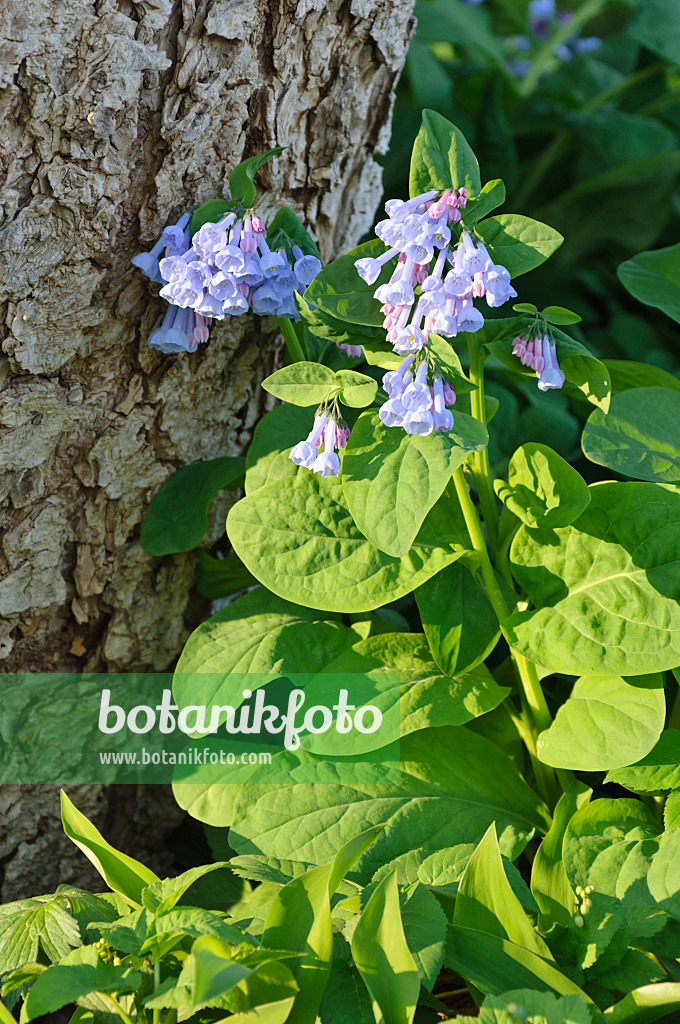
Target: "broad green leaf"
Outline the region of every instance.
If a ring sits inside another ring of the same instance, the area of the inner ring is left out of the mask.
[[[622,899],[625,895],[631,873],[634,878],[636,855],[641,844],[647,843],[648,848],[655,850],[655,845],[648,842],[658,837],[659,827],[648,808],[638,800],[621,798],[617,799],[599,799],[583,806],[575,813],[568,824],[563,843],[563,863],[572,887],[591,885],[599,892]],[[633,867],[633,873],[626,871],[627,860]]]
[[[401,915],[407,944],[416,964],[422,985],[426,990],[431,992],[442,968],[446,945],[447,920],[437,899],[426,886],[416,881],[400,894]]]
[[[582,439],[583,451],[589,460],[626,476],[653,482],[672,482],[680,480],[680,394],[677,390],[654,386],[633,388],[615,395],[606,414],[598,409],[593,412],[586,423]]]
[[[375,1024],[369,993],[355,967],[336,956],[333,959],[330,974],[319,1012],[320,1024]]]
[[[671,1014],[680,1012],[680,982],[664,982],[638,988],[629,993],[619,1002],[608,1008],[605,1016],[606,1024],[652,1024],[660,1019],[671,1023]]]
[[[400,911],[398,889],[393,873],[377,886],[357,923],[351,943],[354,961],[371,995],[376,1024],[412,1024],[420,992],[420,979],[415,962],[406,942]]]
[[[611,379],[612,393],[614,394],[633,388],[660,387],[680,391],[680,379],[667,371],[655,365],[628,360],[606,360],[604,364]]]
[[[559,326],[572,325],[580,322],[582,318],[577,314],[563,307],[555,306],[548,306],[543,309],[541,314],[544,320],[553,325]]]
[[[317,339],[330,341],[336,344],[349,344],[362,345],[368,342],[385,342],[385,329],[381,326],[368,326],[360,324],[350,324],[318,308],[311,309],[306,300],[296,296],[296,305],[309,332]]]
[[[672,789],[680,789],[680,732],[676,729],[668,729],[663,731],[653,749],[639,760],[626,766],[609,771],[605,781],[614,783],[636,792],[655,792]]]
[[[306,872],[285,885],[276,896],[267,914],[262,943],[271,948],[283,948],[305,954],[302,959],[294,963],[292,969],[299,988],[299,993],[289,1018],[290,1024],[314,1024],[330,972],[333,949],[333,931],[331,921],[330,899],[339,884],[357,859],[379,834],[380,828],[374,828],[346,844],[338,853],[333,862]]]
[[[338,388],[335,374],[330,368],[318,363],[302,361],[284,367],[267,377],[262,383],[264,390],[283,401],[302,407],[318,405],[332,392],[337,392]]]
[[[362,408],[371,404],[375,397],[377,390],[377,382],[370,377],[352,370],[341,370],[336,373],[336,384],[342,388],[340,401],[352,408]]]
[[[61,796],[61,812],[64,831],[68,838],[83,852],[113,891],[119,893],[128,900],[139,905],[143,891],[147,886],[159,881],[158,876],[149,869],[134,859],[120,852],[106,842],[99,832],[73,804],[63,790]]]
[[[462,213],[462,221],[467,226],[471,226],[477,223],[480,219],[505,202],[506,194],[505,186],[502,180],[496,179],[485,184],[477,196],[468,202]]]
[[[258,421],[253,434],[253,439],[246,455],[245,493],[249,494],[261,487],[286,477],[292,477],[309,471],[292,462],[289,456],[293,446],[307,437],[313,426],[314,414],[309,408],[302,408],[295,405],[284,404],[277,406],[268,412]]]
[[[228,866],[227,862],[217,862],[192,868],[178,876],[173,878],[167,878],[152,884],[142,893],[142,903],[148,910],[157,915],[162,915],[173,909],[183,896],[196,881],[213,871],[222,869]]]
[[[481,838],[492,820],[497,822],[502,852],[512,859],[520,853],[535,830],[546,831],[551,821],[545,807],[522,778],[510,758],[492,743],[462,726],[420,730],[401,738],[400,767],[381,760],[379,772],[370,760],[355,759],[351,765],[287,754],[280,755],[293,785],[268,785],[266,774],[238,790],[230,841],[239,854],[258,853],[316,864],[328,862],[346,841],[372,825],[386,822],[383,832],[357,865],[358,874],[369,879],[383,863],[414,849],[423,848],[430,852]]]
[[[477,160],[465,138],[458,128],[435,111],[426,109],[422,113],[422,124],[412,151],[409,182],[410,194],[415,197],[432,189],[442,190],[465,187],[471,199],[481,191],[481,182]]]
[[[358,418],[348,441],[343,462],[342,482],[344,499],[356,525],[363,535],[380,550],[396,557],[407,555],[428,513],[441,496],[453,473],[472,451],[482,450],[489,439],[485,427],[472,417],[457,412],[452,432],[435,433],[425,437],[407,434],[402,430],[385,427],[374,412],[365,412]],[[451,508],[452,519],[460,520],[460,513],[454,497]]]
[[[553,960],[549,948],[530,923],[519,901],[513,892],[505,874],[496,835],[495,824],[491,824],[469,860],[459,885],[456,897],[453,924],[465,928],[474,928],[507,940],[548,960]]]
[[[519,1019],[524,1024],[594,1024],[590,1009],[584,997],[579,995],[567,995],[560,997],[548,992],[542,992],[526,989],[520,989],[504,993],[500,996],[487,995],[477,1018],[456,1017],[457,1024],[518,1024]]]
[[[37,961],[40,948],[53,963],[65,956],[71,948],[80,945],[80,929],[71,912],[68,899],[55,894],[0,905],[0,975],[20,967],[25,963]]]
[[[344,254],[323,269],[306,289],[304,299],[311,305],[339,320],[371,327],[381,327],[385,316],[380,311],[380,302],[372,296],[379,285],[389,280],[394,269],[394,260],[387,262],[375,283],[369,286],[360,277],[354,264],[357,260],[367,257],[378,257],[386,253],[386,246],[378,239],[373,239]]]
[[[199,549],[196,566],[197,584],[197,590],[204,597],[211,600],[227,597],[255,586],[257,582],[252,575],[243,565],[235,554],[231,551],[225,558],[216,558],[210,555],[203,549]]]
[[[475,229],[486,245],[494,262],[503,265],[509,272],[512,279],[541,265],[563,243],[563,237],[557,231],[545,224],[517,214],[501,214],[486,219],[477,224]]]
[[[298,247],[307,255],[320,256],[316,243],[292,209],[288,205],[279,208],[267,229],[267,241],[271,248],[277,249],[287,242]]]
[[[4,1004],[0,1002],[0,1024],[16,1024],[16,1020]]]
[[[475,849],[475,844],[466,843],[440,850],[433,854],[426,855],[423,851],[415,851],[408,857],[412,864],[406,865],[405,860],[395,862],[399,882],[402,863],[406,870],[407,878],[403,880],[406,885],[414,877],[437,893],[456,895],[466,867]],[[522,906],[534,913],[538,913],[538,906],[517,867],[506,856],[501,857],[505,874],[512,890]]]
[[[555,671],[577,676],[585,673],[641,675],[678,666],[680,658],[680,492],[654,483],[603,483],[591,486],[591,504],[574,525],[556,530],[520,528],[511,548],[513,574],[538,609],[512,615],[501,624],[511,646],[533,661]]]
[[[590,502],[590,494],[586,483],[578,472],[548,446],[537,443],[528,443],[521,446],[511,457],[508,470],[508,483],[497,479],[494,485],[497,494],[510,511],[527,526],[560,527],[569,525],[578,518]]]
[[[631,21],[627,27],[627,34],[659,56],[675,65],[680,64],[680,44],[678,40],[680,29],[680,11],[673,0],[647,0],[639,5]]]
[[[197,545],[208,529],[208,509],[215,495],[223,489],[232,489],[241,485],[245,466],[244,458],[225,456],[193,464],[179,469],[163,483],[151,501],[141,529],[140,544],[150,554],[158,556],[187,551]]]
[[[191,215],[190,222],[190,232],[192,237],[205,223],[215,223],[229,212],[233,204],[229,201],[221,199],[213,199],[207,201],[199,206]]]
[[[229,188],[232,199],[240,203],[245,207],[251,207],[255,200],[257,193],[253,181],[256,173],[266,162],[283,152],[286,147],[276,147],[266,152],[249,158],[236,165],[229,175]]]
[[[448,676],[456,676],[469,671],[485,660],[497,643],[500,633],[498,619],[482,586],[468,569],[458,561],[446,567],[417,589],[415,596],[426,637],[435,662]]]
[[[640,301],[663,311],[676,322],[680,322],[680,243],[658,250],[640,253],[618,267],[618,276],[622,283],[632,295]]]
[[[125,992],[134,991],[142,981],[141,975],[133,970],[102,962],[93,946],[75,949],[58,963],[49,967],[35,979],[27,996],[22,1011],[22,1019],[28,1021],[57,1010],[95,992]]]
[[[537,755],[541,761],[554,767],[598,771],[627,766],[649,753],[657,742],[663,730],[666,708],[662,674],[623,678],[616,676],[591,675],[578,678],[570,696],[559,708],[555,720],[548,729],[540,734],[537,743]]]
[[[531,877],[531,890],[541,911],[541,922],[547,929],[554,923],[563,926],[568,924],[572,916],[574,904],[574,894],[569,882],[562,860],[562,850],[564,835],[569,822],[578,809],[590,799],[593,791],[576,779],[560,798],[555,808],[551,827],[541,843],[534,859]]]
[[[404,595],[462,554],[466,542],[457,523],[452,523],[448,511],[436,505],[423,524],[410,551],[400,558],[382,552],[365,538],[354,523],[342,495],[342,485],[310,473],[261,488],[232,507],[227,523],[228,535],[235,550],[248,569],[270,590],[281,597],[315,608],[351,612],[370,610]]]
[[[110,922],[94,922],[93,927],[113,948],[122,953],[138,955],[146,939],[151,919],[151,915],[144,907]]]
[[[182,934],[196,937],[209,936],[215,939],[237,945],[244,940],[243,934],[220,915],[212,911],[201,908],[187,906],[174,908],[153,917],[149,936],[141,948],[141,954],[159,947],[158,939],[176,933],[178,938]]]
[[[468,927],[463,927],[454,923],[449,926],[445,964],[482,992],[499,996],[517,986],[540,991],[554,992],[563,995],[581,995],[592,1005],[588,998],[576,984],[540,956],[497,935]]]
[[[195,977],[194,1000],[195,1004],[205,1004],[228,993],[240,982],[252,975],[251,969],[231,959],[231,949],[228,943],[212,937],[199,937],[192,946],[192,954],[195,960]]]
[[[441,374],[443,378],[449,381],[458,396],[477,389],[476,385],[471,382],[464,372],[458,355],[450,341],[435,333],[431,333],[428,339],[427,356]],[[457,414],[453,414],[455,419]]]
[[[680,788],[670,793],[667,799],[664,811],[664,823],[667,831],[672,831],[680,829]]]

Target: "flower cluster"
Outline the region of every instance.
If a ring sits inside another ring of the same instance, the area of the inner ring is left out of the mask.
[[[271,314],[297,320],[299,315],[294,298],[295,292],[303,292],[322,267],[318,257],[304,254],[298,246],[273,250],[268,245],[263,221],[251,211],[228,212],[217,223],[207,222],[190,238],[188,214],[184,214],[174,226],[165,229],[160,239],[150,251],[134,258],[132,262],[152,280],[164,283],[159,294],[170,304],[162,325],[150,336],[149,345],[164,352],[195,351],[198,343],[207,341],[209,326],[213,320],[253,311],[257,316]]]
[[[512,43],[518,54],[529,53],[536,45],[546,42],[556,30],[570,22],[573,16],[571,11],[559,11],[554,0],[531,0],[528,9],[528,25],[530,34],[513,37]],[[598,37],[581,37],[577,32],[555,46],[554,54],[557,59],[564,62],[571,60],[573,56],[596,51],[602,44],[602,39]],[[507,63],[508,70],[516,77],[523,77],[531,69],[531,61],[525,56],[518,55],[511,58]]]
[[[543,334],[534,334],[530,333],[528,337],[519,336],[514,339],[512,352],[515,356],[519,357],[523,365],[531,367],[538,376],[538,386],[540,390],[544,391],[562,388],[566,376],[559,367],[555,342]]]
[[[340,472],[340,461],[336,449],[344,448],[349,437],[350,429],[339,414],[336,403],[332,411],[322,405],[316,412],[313,427],[307,438],[293,447],[289,456],[295,464],[309,469],[323,477],[338,476]]]
[[[407,433],[425,436],[438,431],[450,431],[453,427],[453,415],[448,407],[455,403],[456,397],[453,387],[439,375],[435,374],[433,384],[428,386],[428,365],[425,359],[420,362],[414,376],[410,369],[415,357],[409,354],[396,370],[389,372],[383,377],[383,386],[389,397],[379,410],[379,417],[386,427],[402,427]]]
[[[484,324],[484,315],[473,305],[473,299],[485,297],[489,307],[497,307],[516,295],[505,267],[494,264],[482,241],[475,243],[469,231],[464,229],[455,242],[449,224],[457,225],[467,202],[466,189],[431,191],[407,201],[391,200],[386,203],[387,218],[376,226],[376,234],[389,248],[381,257],[359,259],[355,264],[360,277],[371,286],[376,282],[383,266],[397,255],[398,261],[390,280],[376,289],[374,295],[382,304],[387,339],[398,354],[415,353],[425,346],[431,331],[451,338],[460,332],[477,332]],[[421,293],[415,296],[418,285]]]

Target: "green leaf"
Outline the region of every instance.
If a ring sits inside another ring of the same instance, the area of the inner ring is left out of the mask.
[[[624,767],[610,770],[605,781],[614,783],[636,792],[655,792],[672,789],[680,789],[680,731],[673,729],[663,731],[653,749],[639,760]]]
[[[577,314],[563,307],[555,306],[548,306],[543,309],[541,314],[544,320],[553,325],[561,326],[562,325],[572,325],[580,322],[582,318]]]
[[[267,230],[267,241],[271,248],[277,249],[287,240],[293,245],[298,246],[304,254],[320,258],[318,247],[307,230],[292,209],[288,206],[283,206],[276,213]]]
[[[413,882],[401,895],[401,914],[407,945],[414,959],[422,985],[427,991],[431,992],[442,968],[446,945],[447,920],[437,899],[426,886],[418,882]]]
[[[375,1024],[370,997],[361,977],[353,966],[336,956],[333,959],[330,974],[319,1013],[320,1024]]]
[[[374,412],[365,412],[358,418],[348,441],[343,462],[342,482],[344,499],[356,525],[366,538],[380,550],[396,557],[407,556],[428,513],[439,499],[455,471],[472,451],[481,451],[489,439],[485,427],[472,417],[456,413],[453,431],[422,437],[384,426]],[[460,510],[452,503],[452,517],[460,521]],[[457,528],[462,534],[462,523]]]
[[[435,507],[423,524],[410,552],[400,558],[383,553],[360,533],[344,503],[340,485],[311,473],[259,489],[235,505],[229,514],[227,525],[230,541],[247,568],[275,594],[311,607],[339,611],[367,611],[394,600],[409,592],[462,553],[464,540],[456,524],[450,524],[450,515]]]
[[[592,790],[576,779],[561,796],[555,808],[551,827],[541,843],[534,859],[531,877],[531,890],[540,909],[542,925],[546,930],[554,923],[564,927],[571,921],[574,905],[574,893],[570,885],[562,860],[562,850],[564,835],[569,822],[578,809],[587,802],[592,794]]]
[[[50,966],[36,978],[26,998],[22,1011],[22,1019],[28,1021],[45,1014],[53,1012],[95,992],[123,992],[134,991],[141,983],[141,974],[123,967],[105,964],[100,960],[94,947],[81,947],[68,954],[60,963]]]
[[[548,960],[554,959],[543,939],[535,932],[505,875],[496,835],[495,824],[491,824],[468,862],[458,888],[456,897],[453,921],[454,925],[465,928],[474,928],[507,940]]]
[[[61,808],[62,822],[65,834],[85,855],[113,891],[119,893],[133,903],[140,904],[142,892],[147,886],[159,881],[158,876],[139,862],[117,850],[104,840],[99,832],[73,804],[63,790],[61,796]]]
[[[262,383],[263,389],[275,397],[295,405],[305,407],[319,404],[332,392],[337,390],[336,375],[330,368],[318,363],[301,361],[282,368],[266,378]]]
[[[192,954],[195,960],[195,976],[194,1001],[196,1005],[207,1004],[231,991],[240,982],[246,979],[252,974],[252,970],[244,965],[231,959],[232,950],[229,944],[216,938],[208,937],[199,937],[192,946]]]
[[[262,785],[243,786],[237,798],[230,841],[240,855],[257,852],[275,858],[299,860],[315,864],[327,862],[347,840],[372,825],[386,822],[383,832],[357,865],[357,875],[369,879],[382,864],[414,849],[423,848],[429,852],[481,838],[492,820],[497,822],[502,852],[511,858],[517,857],[535,830],[546,831],[551,821],[542,803],[526,783],[509,757],[492,743],[462,726],[419,730],[401,738],[401,767],[380,762],[383,780],[378,787],[369,754],[364,775],[360,770],[364,759],[355,759],[345,774],[349,781],[343,785],[342,761],[305,760],[288,754],[281,756],[282,764],[290,765],[290,778],[296,785]]]
[[[465,187],[468,191],[470,198],[477,196],[481,189],[481,182],[477,160],[465,138],[458,128],[435,111],[426,109],[422,113],[422,124],[412,150],[409,184],[410,195],[415,197],[432,189],[442,190]]]
[[[253,439],[246,455],[245,491],[247,495],[269,483],[308,471],[294,464],[289,457],[292,447],[300,441],[306,438],[313,426],[314,414],[307,408],[301,408],[295,405],[279,405],[265,414],[258,422],[253,433]]]
[[[527,526],[560,527],[567,526],[576,520],[587,507],[590,501],[588,486],[579,473],[546,444],[528,443],[517,449],[511,458],[508,471],[508,483],[497,479],[494,484],[497,495],[510,511]]]
[[[435,333],[430,333],[428,340],[427,352],[435,367],[440,371],[443,378],[449,381],[458,395],[477,390],[477,386],[473,384],[464,373],[459,357],[451,343]]]
[[[207,936],[228,943],[237,945],[244,941],[243,933],[215,912],[201,908],[186,906],[172,909],[153,917],[149,935],[140,950],[141,954],[163,947],[168,936],[174,936],[178,939],[183,935],[196,937]]]
[[[362,345],[366,342],[385,342],[385,329],[381,326],[370,327],[360,324],[349,324],[318,308],[311,309],[306,301],[298,296],[296,300],[297,307],[306,326],[311,334],[318,339],[331,341],[335,344],[358,344]]]
[[[245,207],[251,207],[255,200],[257,193],[253,181],[256,173],[266,162],[284,151],[286,147],[276,147],[266,152],[249,158],[234,167],[229,176],[229,188],[232,199],[240,203]]]
[[[641,253],[620,265],[617,272],[622,283],[632,295],[640,301],[663,311],[676,322],[680,322],[680,243],[662,249]]]
[[[680,392],[662,387],[636,387],[614,396],[609,411],[606,415],[600,409],[593,411],[586,424],[582,439],[583,451],[589,460],[626,476],[654,482],[672,482],[680,480]]]
[[[4,1004],[0,1002],[0,1024],[16,1024],[16,1020]]]
[[[496,179],[485,184],[477,196],[468,202],[462,213],[462,222],[467,226],[471,226],[477,223],[480,219],[505,202],[506,194],[505,186],[502,180]]]
[[[427,1],[417,3],[416,13],[418,20],[418,29],[417,38],[437,43],[443,40],[456,40],[456,45],[481,53],[486,59],[490,59],[500,67],[505,67],[505,57],[501,38],[494,33],[489,13],[481,7],[452,4],[445,0],[437,2]]]
[[[627,34],[659,56],[675,65],[680,64],[680,45],[678,41],[680,30],[680,12],[673,0],[646,0],[638,8],[627,28]]]
[[[482,586],[468,569],[457,561],[449,565],[416,590],[415,596],[423,627],[434,659],[443,672],[451,676],[457,676],[471,670],[485,660],[497,643],[500,633],[498,619]]]
[[[500,624],[511,646],[531,660],[555,671],[577,676],[585,673],[641,675],[680,665],[680,492],[652,483],[603,483],[591,486],[591,504],[574,525],[554,530],[520,528],[511,548],[512,572],[537,609],[512,615]]]
[[[667,371],[651,364],[638,362],[631,360],[606,360],[604,364],[610,377],[613,395],[631,388],[663,387],[680,391],[680,379]]]
[[[521,1018],[522,1024],[592,1024],[593,1019],[588,1004],[582,995],[574,995],[556,996],[548,992],[539,992],[527,989],[520,989],[497,996],[486,996],[478,1018],[455,1018],[462,1024],[503,1024],[516,1024]]]
[[[377,390],[377,382],[372,378],[352,370],[340,370],[335,374],[336,382],[342,389],[340,400],[352,408],[362,408],[371,404],[375,397]]]
[[[661,1019],[670,1021],[670,1015],[680,1007],[680,983],[664,982],[638,988],[626,995],[622,1000],[606,1010],[606,1024],[650,1024]]]
[[[537,754],[542,762],[558,768],[576,768],[586,771],[599,771],[629,765],[649,752],[657,742],[664,726],[666,708],[662,674],[624,678],[600,675],[586,676],[577,679],[569,699],[559,708],[553,724],[538,737]]]
[[[151,918],[149,912],[143,907],[112,922],[93,922],[92,928],[98,932],[114,949],[121,953],[138,955],[146,939]]]
[[[141,529],[140,543],[149,554],[159,556],[187,551],[197,545],[208,529],[208,509],[215,495],[223,489],[233,489],[241,485],[245,466],[244,458],[227,456],[196,463],[179,469],[163,483],[151,501]]]
[[[70,911],[69,900],[64,896],[54,894],[0,905],[0,974],[14,970],[29,962],[36,962],[40,948],[50,960],[57,961],[67,954],[70,949],[80,944],[80,930]]]
[[[202,596],[212,600],[231,596],[236,593],[255,586],[257,582],[240,561],[234,552],[230,552],[226,557],[217,559],[210,555],[203,549],[199,549],[196,566],[197,584],[197,590]]]
[[[401,917],[396,879],[393,873],[378,884],[356,925],[351,945],[354,961],[370,993],[377,1024],[411,1024],[419,998],[420,980],[415,962],[406,942]]]
[[[221,199],[213,199],[207,201],[199,206],[191,215],[189,226],[191,237],[206,223],[216,223],[232,209],[232,202]]]
[[[367,257],[378,257],[386,253],[386,246],[378,239],[373,239],[344,254],[323,269],[306,289],[304,299],[313,306],[339,320],[371,327],[381,327],[385,316],[380,311],[380,302],[373,297],[378,285],[389,281],[395,265],[395,260],[388,261],[374,285],[366,284],[356,270],[355,261]]]
[[[151,912],[157,915],[165,914],[174,907],[193,884],[201,878],[214,871],[222,869],[228,866],[227,862],[217,862],[192,868],[176,877],[163,879],[154,883],[144,890],[142,897],[143,905]]]
[[[333,862],[306,872],[285,885],[276,896],[267,915],[262,942],[271,948],[285,948],[305,955],[293,965],[293,972],[299,987],[299,993],[289,1019],[289,1024],[314,1024],[330,972],[333,949],[333,932],[331,920],[330,898],[355,861],[379,834],[380,828],[373,828],[352,840],[339,851]]]
[[[503,214],[483,220],[474,228],[489,250],[494,263],[504,265],[512,278],[528,272],[539,266],[555,252],[563,242],[563,236],[547,225],[524,216],[513,214]]]
[[[680,790],[675,790],[668,795],[664,811],[664,820],[666,831],[672,831],[680,829]]]
[[[501,995],[517,986],[545,992],[555,992],[561,995],[581,995],[592,1005],[587,996],[566,976],[540,956],[497,935],[455,924],[449,926],[447,945],[446,964],[481,991],[495,995]]]

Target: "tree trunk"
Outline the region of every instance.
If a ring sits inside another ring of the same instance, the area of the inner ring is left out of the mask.
[[[242,316],[212,327],[210,342],[194,355],[164,356],[147,348],[146,339],[163,312],[157,289],[130,267],[130,257],[156,239],[162,227],[191,204],[225,194],[228,172],[239,160],[280,144],[289,148],[258,175],[265,220],[284,202],[292,206],[316,236],[325,262],[369,228],[381,190],[381,172],[372,155],[387,148],[394,88],[413,29],[412,0],[285,0],[68,0],[0,0],[6,36],[2,43],[0,294],[6,328],[0,365],[0,495],[3,531],[0,552],[0,668],[4,671],[164,669],[171,665],[202,608],[191,595],[193,556],[150,559],[138,545],[139,528],[150,497],[159,483],[181,464],[242,451],[263,405],[259,382],[275,365],[281,347],[272,323]],[[30,790],[5,792],[0,852],[12,874],[31,884],[14,862],[45,828],[44,805]],[[41,890],[57,881],[58,856],[36,865]],[[217,501],[213,538],[223,532],[225,504]],[[90,803],[111,809],[107,795],[92,793]],[[11,831],[19,807],[24,820],[21,837]]]

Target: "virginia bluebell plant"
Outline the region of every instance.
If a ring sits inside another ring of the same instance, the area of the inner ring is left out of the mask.
[[[522,77],[527,74],[531,67],[531,60],[524,55],[545,42],[561,27],[569,24],[573,16],[572,12],[558,9],[554,0],[531,0],[528,9],[528,34],[514,37],[512,41],[514,48],[520,55],[514,56],[507,62],[508,70],[517,77]],[[577,31],[565,40],[556,44],[554,50],[554,56],[561,61],[569,61],[576,55],[593,52],[603,44],[599,37],[581,37]]]

